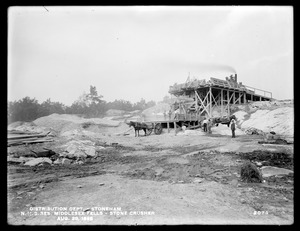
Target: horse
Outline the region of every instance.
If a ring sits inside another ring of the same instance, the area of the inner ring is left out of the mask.
[[[224,124],[226,124],[229,128],[230,123],[232,119],[237,120],[235,115],[230,115],[232,116],[226,117],[226,116],[222,118],[222,117],[217,118],[213,118],[213,124],[216,124],[217,127],[219,123]]]
[[[138,133],[138,137],[139,135],[139,130],[144,130],[145,134],[146,137],[146,129],[144,125],[143,127],[143,124],[139,122],[135,122],[131,121],[128,123],[126,123],[130,126],[129,127],[133,126],[135,130],[135,137],[136,137]]]

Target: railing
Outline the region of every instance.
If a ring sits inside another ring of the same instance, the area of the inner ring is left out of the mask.
[[[248,87],[250,86],[242,85],[247,89],[245,90],[249,90],[253,92],[253,94],[255,94],[260,96],[269,97],[267,98],[272,98],[272,92],[267,91],[259,89],[252,87]]]

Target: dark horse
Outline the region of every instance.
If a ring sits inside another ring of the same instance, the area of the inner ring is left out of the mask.
[[[236,119],[235,115],[232,115],[228,117],[229,116],[227,116],[215,118],[213,119],[213,123],[216,124],[217,127],[219,123],[224,124],[226,124],[229,128],[230,123],[232,119],[236,120]]]
[[[143,124],[139,122],[135,122],[131,121],[128,123],[126,123],[130,126],[129,127],[133,126],[135,130],[135,137],[136,137],[138,133],[138,137],[139,135],[139,130],[144,130],[145,134],[146,137],[146,125]]]

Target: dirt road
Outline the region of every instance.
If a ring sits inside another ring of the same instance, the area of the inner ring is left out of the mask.
[[[136,138],[132,135],[128,136],[101,136],[93,138],[109,144],[118,143],[109,149],[104,149],[94,158],[81,165],[31,167],[16,165],[9,165],[8,184],[8,223],[13,224],[40,225],[89,224],[186,224],[293,224],[293,176],[273,177],[266,178],[264,183],[257,184],[241,182],[239,177],[241,164],[250,158],[249,154],[258,149],[260,153],[279,153],[292,160],[293,149],[289,145],[273,147],[258,144],[259,136],[240,136],[235,139],[225,136],[217,135],[185,136],[175,135],[170,133]],[[284,167],[293,169],[292,161],[286,161]],[[271,159],[267,164],[272,165]]]

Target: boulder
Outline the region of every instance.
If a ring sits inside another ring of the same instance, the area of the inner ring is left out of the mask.
[[[23,163],[23,160],[19,158],[16,158],[9,156],[7,158],[7,163],[14,164],[19,164]]]
[[[64,165],[68,165],[72,163],[72,161],[66,158],[64,158],[63,160],[62,158],[61,164]]]
[[[96,152],[94,147],[84,147],[84,150],[83,150],[87,156],[93,156],[91,157],[95,156]]]
[[[54,161],[53,164],[62,164],[62,159],[58,159]]]
[[[35,157],[28,157],[20,156],[19,159],[22,160],[23,163],[25,163],[31,160],[33,160],[37,158]]]
[[[48,158],[37,158],[33,159],[25,163],[24,165],[29,166],[35,166],[40,164],[46,162],[50,164],[52,164],[52,161]]]
[[[249,182],[261,183],[262,181],[262,174],[260,170],[260,169],[257,168],[256,165],[250,162],[245,162],[241,167],[241,177],[242,181]]]
[[[67,157],[71,159],[76,158],[74,159],[80,158],[84,158],[88,156],[94,157],[96,154],[95,144],[91,141],[87,140],[80,140],[80,141],[73,140],[64,145],[65,151],[67,152],[66,157]]]
[[[275,175],[275,176],[278,175],[285,175],[291,174],[295,173],[291,170],[286,169],[282,168],[275,167],[271,166],[264,166],[260,168],[263,177],[269,177]]]

